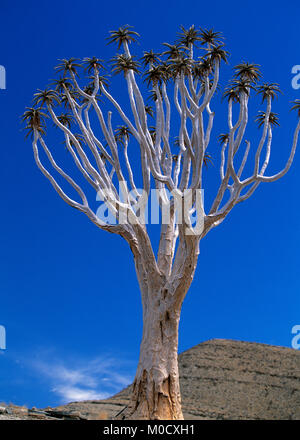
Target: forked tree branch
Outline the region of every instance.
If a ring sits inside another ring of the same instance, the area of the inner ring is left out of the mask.
[[[82,88],[77,77],[78,64],[72,59],[63,61],[59,68],[64,74],[55,90],[40,91],[34,96],[38,109],[29,109],[24,115],[29,131],[33,133],[33,144],[34,156],[38,167],[49,180],[59,195],[66,203],[84,213],[100,228],[123,236],[129,243],[139,265],[143,266],[144,273],[158,273],[169,283],[180,285],[193,275],[194,268],[191,262],[199,250],[200,239],[224,220],[234,206],[250,197],[261,182],[272,182],[282,177],[290,169],[297,146],[300,124],[298,120],[294,135],[290,155],[284,168],[272,176],[265,175],[270,160],[274,126],[278,122],[272,111],[272,101],[279,90],[276,84],[265,84],[258,86],[259,74],[257,66],[246,63],[236,66],[233,80],[224,93],[228,100],[227,117],[227,134],[222,136],[223,145],[220,151],[220,183],[211,207],[205,211],[202,205],[204,227],[202,231],[189,235],[185,234],[191,225],[190,219],[183,218],[183,225],[176,225],[176,198],[186,190],[194,191],[203,189],[203,169],[209,157],[208,150],[213,131],[215,112],[212,104],[218,88],[221,62],[227,58],[227,53],[222,46],[207,42],[206,54],[200,58],[195,55],[198,49],[197,42],[179,45],[180,54],[163,61],[144,57],[145,64],[149,68],[143,73],[155,101],[155,109],[150,109],[145,103],[145,82],[140,81],[139,67],[129,49],[129,39],[122,38],[124,53],[114,58],[113,71],[124,74],[129,103],[123,108],[108,87],[96,59],[87,59],[87,70],[94,73],[92,83]],[[79,173],[106,204],[115,219],[115,224],[105,224],[89,206],[87,192],[57,162],[45,141],[46,115],[40,111],[42,106],[46,106],[47,114],[63,135],[67,150]],[[162,225],[157,259],[154,254],[146,226],[138,215],[143,209],[142,203],[150,195],[151,185],[158,190],[158,198],[161,210],[170,205],[170,222]],[[249,158],[249,153],[254,147],[245,137],[248,124],[248,104],[254,89],[258,90],[266,104],[265,111],[260,114],[261,137],[255,151],[254,165]],[[55,172],[73,188],[81,201],[77,201],[70,197],[54,177]],[[39,147],[44,151],[52,171],[48,170],[41,162]],[[178,152],[174,155],[174,132],[177,128],[178,136]],[[139,148],[139,167],[133,158],[132,149]],[[195,198],[193,194],[193,203],[189,210],[189,216],[196,211]],[[60,114],[63,101],[68,110],[68,114]],[[238,153],[242,145],[247,144],[240,160]],[[253,169],[252,174],[242,178],[251,165]],[[234,122],[233,106],[237,107],[237,117]],[[142,182],[142,189],[138,188],[137,182]]]

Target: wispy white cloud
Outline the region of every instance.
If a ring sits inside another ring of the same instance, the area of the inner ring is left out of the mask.
[[[62,403],[74,401],[91,400],[99,400],[104,399],[110,396],[110,393],[100,392],[100,393],[92,389],[85,389],[78,387],[71,386],[65,385],[60,385],[51,389],[51,391],[59,395],[62,399]]]
[[[131,383],[133,379],[133,364],[110,357],[100,357],[90,360],[63,361],[59,359],[42,359],[39,355],[39,359],[31,362],[31,366],[39,376],[49,382],[49,387],[52,392],[59,396],[62,403],[73,401],[105,399]]]

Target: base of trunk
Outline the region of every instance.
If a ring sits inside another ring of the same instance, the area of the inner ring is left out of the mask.
[[[149,420],[184,420],[181,408],[181,401],[178,366],[178,331],[180,315],[180,307],[174,299],[173,293],[157,283],[156,289],[142,291],[143,307],[143,333],[140,350],[140,355],[130,403],[122,412],[117,415],[116,419]]]
[[[116,417],[116,419],[137,420],[183,420],[183,416],[181,408],[181,400],[178,377],[173,377],[170,375],[159,384],[155,383],[150,372],[150,374],[144,369],[139,380],[135,379],[133,386],[133,391],[131,401],[127,407]]]

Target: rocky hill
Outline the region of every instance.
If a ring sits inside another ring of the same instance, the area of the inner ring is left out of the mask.
[[[300,419],[300,351],[277,346],[229,340],[211,340],[193,347],[179,355],[180,381],[182,396],[184,419]],[[40,418],[46,417],[59,418],[68,418],[72,417],[93,419],[106,418],[112,419],[126,406],[130,397],[131,385],[111,398],[99,401],[76,402],[53,409],[42,410]]]

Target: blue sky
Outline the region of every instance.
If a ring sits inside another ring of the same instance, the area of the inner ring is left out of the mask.
[[[129,23],[142,35],[135,50],[161,50],[161,42],[175,40],[179,25],[211,28],[223,32],[230,55],[230,67],[225,67],[221,85],[225,85],[232,66],[243,60],[260,64],[266,81],[279,83],[284,93],[274,105],[274,111],[280,114],[281,126],[274,131],[271,171],[280,170],[287,160],[297,116],[289,112],[289,101],[300,98],[300,91],[291,87],[291,67],[300,63],[299,40],[299,2],[277,3],[269,1],[217,1],[213,3],[194,1],[127,1],[101,2],[94,0],[84,3],[77,1],[40,1],[14,2],[2,1],[1,8],[2,15],[0,64],[6,67],[8,89],[0,91],[1,117],[0,121],[1,205],[0,256],[0,324],[7,328],[7,349],[0,351],[0,401],[39,406],[53,405],[72,400],[107,397],[126,386],[134,378],[142,329],[141,303],[130,250],[123,240],[99,230],[83,215],[66,205],[35,166],[30,141],[25,141],[19,117],[30,103],[35,89],[45,87],[53,76],[53,69],[59,58],[95,56],[106,59],[114,55],[114,48],[105,44],[108,31]],[[210,232],[201,244],[199,263],[193,284],[184,302],[180,326],[179,347],[180,352],[210,338],[229,338],[291,347],[291,327],[300,323],[299,274],[300,213],[298,202],[300,159],[298,150],[292,169],[284,178],[274,183],[261,185],[251,199],[235,208],[222,225]],[[124,85],[120,76],[115,82],[114,93],[123,97]],[[214,133],[210,153],[217,156],[217,129]],[[218,170],[216,163],[207,173],[207,183]],[[227,123],[220,107],[218,128]],[[257,128],[253,125],[248,136],[257,139]],[[205,189],[205,197],[209,200],[212,196],[209,185]]]

